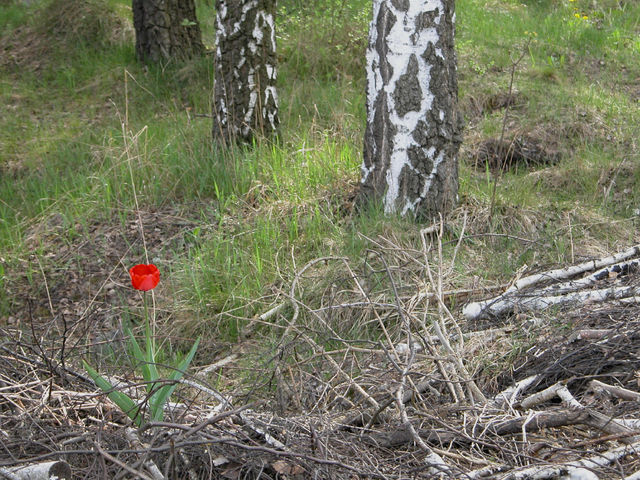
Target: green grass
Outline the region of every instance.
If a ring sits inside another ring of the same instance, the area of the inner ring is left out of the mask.
[[[358,182],[365,114],[363,65],[370,1],[309,2],[282,1],[278,17],[279,91],[282,125],[281,141],[223,151],[210,144],[210,119],[197,115],[210,113],[213,73],[211,56],[166,68],[137,64],[130,32],[130,6],[122,0],[108,2],[108,22],[77,25],[67,37],[47,28],[44,2],[26,6],[11,1],[0,6],[0,22],[6,43],[17,29],[30,27],[48,48],[15,50],[22,63],[0,65],[0,255],[4,260],[2,282],[26,293],[38,284],[39,271],[25,278],[15,272],[34,239],[34,230],[58,213],[64,220],[54,239],[43,236],[34,254],[45,257],[61,242],[71,245],[79,243],[78,227],[96,223],[127,224],[136,218],[131,176],[144,211],[176,211],[198,226],[182,233],[189,248],[161,250],[163,263],[171,274],[172,316],[185,330],[211,329],[219,339],[236,340],[248,318],[267,309],[280,292],[288,290],[297,270],[316,257],[345,255],[361,265],[373,238],[395,238],[406,248],[419,248],[419,226],[402,219],[385,218],[376,207],[358,214],[349,209]],[[640,55],[640,6],[628,1],[620,8],[618,2],[562,1],[457,0],[456,5],[461,105],[508,90],[513,59],[525,53],[514,74],[514,86],[526,101],[510,110],[508,132],[536,132],[563,152],[561,163],[534,171],[507,172],[499,179],[494,220],[487,222],[494,179],[469,165],[472,149],[484,139],[500,135],[505,110],[468,114],[465,146],[461,159],[461,207],[470,213],[470,233],[507,233],[536,241],[525,248],[519,241],[492,242],[481,237],[462,246],[453,283],[464,287],[475,274],[489,282],[505,282],[524,262],[545,264],[570,260],[572,248],[591,252],[630,243],[638,221],[632,212],[640,207],[639,99]],[[213,47],[215,36],[213,2],[202,0],[197,4],[206,46]],[[313,290],[318,295],[344,272],[328,269]],[[3,293],[2,314],[11,315],[14,299]],[[450,219],[455,231],[460,231],[460,213]],[[568,214],[581,229],[566,229]],[[378,292],[389,295],[382,278]]]

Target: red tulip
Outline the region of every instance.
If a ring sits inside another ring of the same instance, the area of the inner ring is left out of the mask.
[[[154,289],[158,284],[160,280],[160,273],[157,267],[152,264],[139,264],[129,269],[129,271],[133,288],[142,291],[146,291]]]

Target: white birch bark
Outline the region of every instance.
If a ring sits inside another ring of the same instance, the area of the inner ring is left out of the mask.
[[[270,136],[277,131],[279,124],[276,84],[277,68],[275,26],[276,0],[217,0],[215,70],[213,112],[214,121],[213,130],[213,138],[225,144],[252,141],[256,135]]]
[[[0,476],[5,476],[8,478],[14,478],[18,480],[71,480],[72,474],[69,464],[63,461],[51,461],[46,462],[0,469]]]
[[[361,201],[375,197],[382,198],[386,213],[412,214],[418,217],[431,218],[455,205],[458,186],[457,154],[461,141],[461,121],[457,109],[457,91],[456,60],[454,46],[454,0],[374,0],[367,55],[367,121],[362,178]]]

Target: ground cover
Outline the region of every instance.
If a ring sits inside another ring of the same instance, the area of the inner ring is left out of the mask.
[[[570,462],[635,442],[634,431],[609,431],[580,415],[570,427],[534,420],[550,428],[523,435],[523,422],[533,411],[485,401],[534,374],[542,374],[527,396],[564,382],[580,405],[608,418],[637,419],[636,403],[602,391],[591,379],[637,391],[637,304],[631,302],[514,313],[466,321],[461,312],[466,303],[496,296],[519,277],[606,256],[640,243],[640,159],[637,141],[640,131],[640,7],[630,1],[457,1],[460,101],[467,125],[460,161],[460,204],[441,229],[383,216],[377,207],[354,213],[352,203],[358,183],[364,115],[364,55],[369,8],[368,2],[281,2],[278,13],[282,141],[223,151],[210,143],[211,56],[181,65],[143,66],[135,62],[129,6],[124,1],[86,2],[85,11],[70,10],[64,0],[25,2],[0,2],[0,216],[0,308],[3,345],[2,465],[53,458],[69,461],[75,474],[86,477],[152,475],[151,459],[167,478],[256,478],[311,477],[428,478],[425,460],[436,452],[455,478],[487,468],[483,474],[505,476],[548,463],[576,469]],[[186,383],[177,390],[170,409],[173,426],[157,425],[125,435],[127,421],[82,372],[81,358],[133,388],[140,383],[125,342],[125,327],[141,335],[141,299],[128,287],[128,267],[145,260],[145,254],[162,270],[162,282],[155,291],[157,333],[162,347],[158,362],[169,364],[186,353],[197,336],[203,338]],[[624,456],[617,465],[586,465],[602,478],[623,478],[638,470],[635,456]],[[204,0],[197,4],[207,47],[213,47],[214,7]],[[566,417],[571,402],[553,395],[535,408]],[[637,285],[637,270],[608,281]],[[596,340],[575,336],[585,330],[602,332]],[[437,337],[438,325],[450,343],[450,351]],[[179,444],[167,463],[164,447]],[[471,417],[483,431],[466,428]],[[497,430],[496,420],[514,423]]]

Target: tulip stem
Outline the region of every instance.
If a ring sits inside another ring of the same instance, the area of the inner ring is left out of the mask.
[[[155,359],[155,318],[152,322],[149,315],[149,309],[148,305],[147,292],[143,292],[144,319],[145,323],[145,329],[146,335],[151,335],[150,341],[150,345],[152,345],[152,354]],[[155,305],[155,299],[153,299],[154,307]],[[153,308],[153,309],[155,313],[155,308]]]

